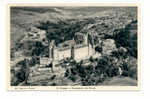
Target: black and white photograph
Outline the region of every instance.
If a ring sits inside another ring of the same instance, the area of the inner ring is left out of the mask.
[[[10,44],[9,48],[10,52],[9,57],[10,61],[9,66],[9,83],[11,87],[24,86],[30,86],[32,89],[32,86],[39,86],[46,87],[50,86],[55,87],[59,86],[60,88],[64,86],[82,87],[87,86],[91,87],[94,86],[95,88],[101,86],[114,87],[130,86],[137,87],[139,79],[138,72],[139,74],[138,55],[138,21],[138,6],[98,6],[39,6],[9,6],[9,28],[10,28],[9,32],[10,38],[9,40]]]

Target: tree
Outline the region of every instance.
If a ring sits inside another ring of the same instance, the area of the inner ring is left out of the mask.
[[[28,84],[27,80],[28,82],[28,78],[30,73],[29,60],[25,59],[24,60],[18,63],[17,66],[18,64],[20,68],[17,72],[16,70],[15,72],[14,78],[16,78],[16,80],[14,83],[13,81],[13,85],[15,85],[15,86],[21,83]],[[13,78],[12,77],[12,79],[13,79]]]
[[[100,53],[102,52],[102,47],[98,46],[96,46],[95,48],[95,52],[96,51]]]

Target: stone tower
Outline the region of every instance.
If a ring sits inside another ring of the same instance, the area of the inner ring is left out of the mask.
[[[87,46],[89,42],[88,39],[88,35],[90,34],[86,34],[84,38],[84,41]]]
[[[54,59],[54,48],[55,44],[54,46],[55,41],[53,40],[52,40],[49,45],[49,57],[50,59]]]
[[[71,58],[74,59],[75,55],[75,47],[74,49],[75,44],[73,44],[75,43],[71,44]],[[73,40],[74,42],[74,39]]]
[[[56,41],[52,40],[49,45],[49,60],[52,65],[52,70],[54,70],[55,64],[55,52],[56,54],[55,49],[55,42]]]
[[[88,33],[85,37],[85,44],[88,45],[88,55],[91,56],[95,53],[94,45],[94,41],[93,36],[91,33]]]

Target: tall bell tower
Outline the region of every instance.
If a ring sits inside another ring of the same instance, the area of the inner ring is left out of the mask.
[[[49,60],[52,65],[52,70],[54,70],[55,64],[55,42],[56,41],[52,40],[49,45]]]
[[[85,37],[85,44],[89,45],[88,46],[88,55],[91,56],[95,53],[94,45],[94,41],[93,36],[91,33],[87,33],[87,35]]]
[[[89,46],[90,42],[90,34],[88,33],[84,36],[84,40],[85,44]]]
[[[56,41],[52,40],[49,45],[49,57],[50,59],[54,59],[54,45],[55,47],[54,42]]]

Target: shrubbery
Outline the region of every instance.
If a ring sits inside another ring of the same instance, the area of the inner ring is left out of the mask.
[[[132,29],[135,30],[137,30],[137,24],[136,26],[137,22],[135,21],[133,21],[133,22],[128,25],[127,25],[125,29],[121,29],[117,31],[120,31],[114,36],[115,42],[116,40],[116,45],[118,48],[121,47],[125,47],[128,51],[128,53],[126,53],[130,56],[134,56],[133,57],[137,58],[137,31],[136,33],[132,33]]]
[[[91,63],[90,65],[85,67],[82,61],[79,63],[73,64],[75,65],[70,67],[66,70],[65,74],[65,78],[66,76],[67,78],[72,80],[73,81],[77,80],[75,78],[77,74],[80,77],[82,85],[88,86],[89,85],[97,85],[99,83],[103,82],[106,78],[111,77],[113,77],[119,75],[118,70],[118,68],[113,64],[112,63],[112,59],[109,57],[104,57],[98,60],[98,61],[92,58],[92,57],[89,59],[93,64],[93,62],[97,62],[97,65],[95,66],[94,67]]]
[[[13,69],[11,71],[11,75],[14,75],[12,76],[11,77],[11,85],[14,86],[15,86],[21,83],[28,84],[28,82],[27,82],[30,72],[30,67],[35,66],[36,65],[38,61],[36,60],[35,59],[35,58],[30,59],[32,60],[24,59],[25,60],[18,62],[20,63],[17,63],[15,68],[19,68],[17,70]]]
[[[80,83],[84,86],[96,85],[100,84],[105,80],[108,78],[113,78],[111,77],[119,76],[130,77],[134,79],[137,79],[137,66],[135,64],[136,60],[135,58],[132,59],[130,60],[134,62],[126,61],[124,61],[127,57],[125,53],[123,52],[115,52],[117,56],[102,56],[102,57],[98,59],[93,59],[91,56],[89,59],[90,63],[91,62],[88,66],[84,66],[83,61],[82,61],[78,63],[74,62],[74,64],[70,65],[67,69],[65,73],[65,77],[66,77],[74,82],[77,80],[75,79],[80,79],[81,82]],[[120,68],[122,69],[122,74],[120,75],[119,67]],[[95,65],[95,67],[92,63],[97,63]],[[120,62],[119,66],[118,63],[118,62]],[[135,61],[133,61],[134,59],[135,59]],[[115,60],[117,59],[118,61]],[[78,77],[80,78],[75,78]]]

